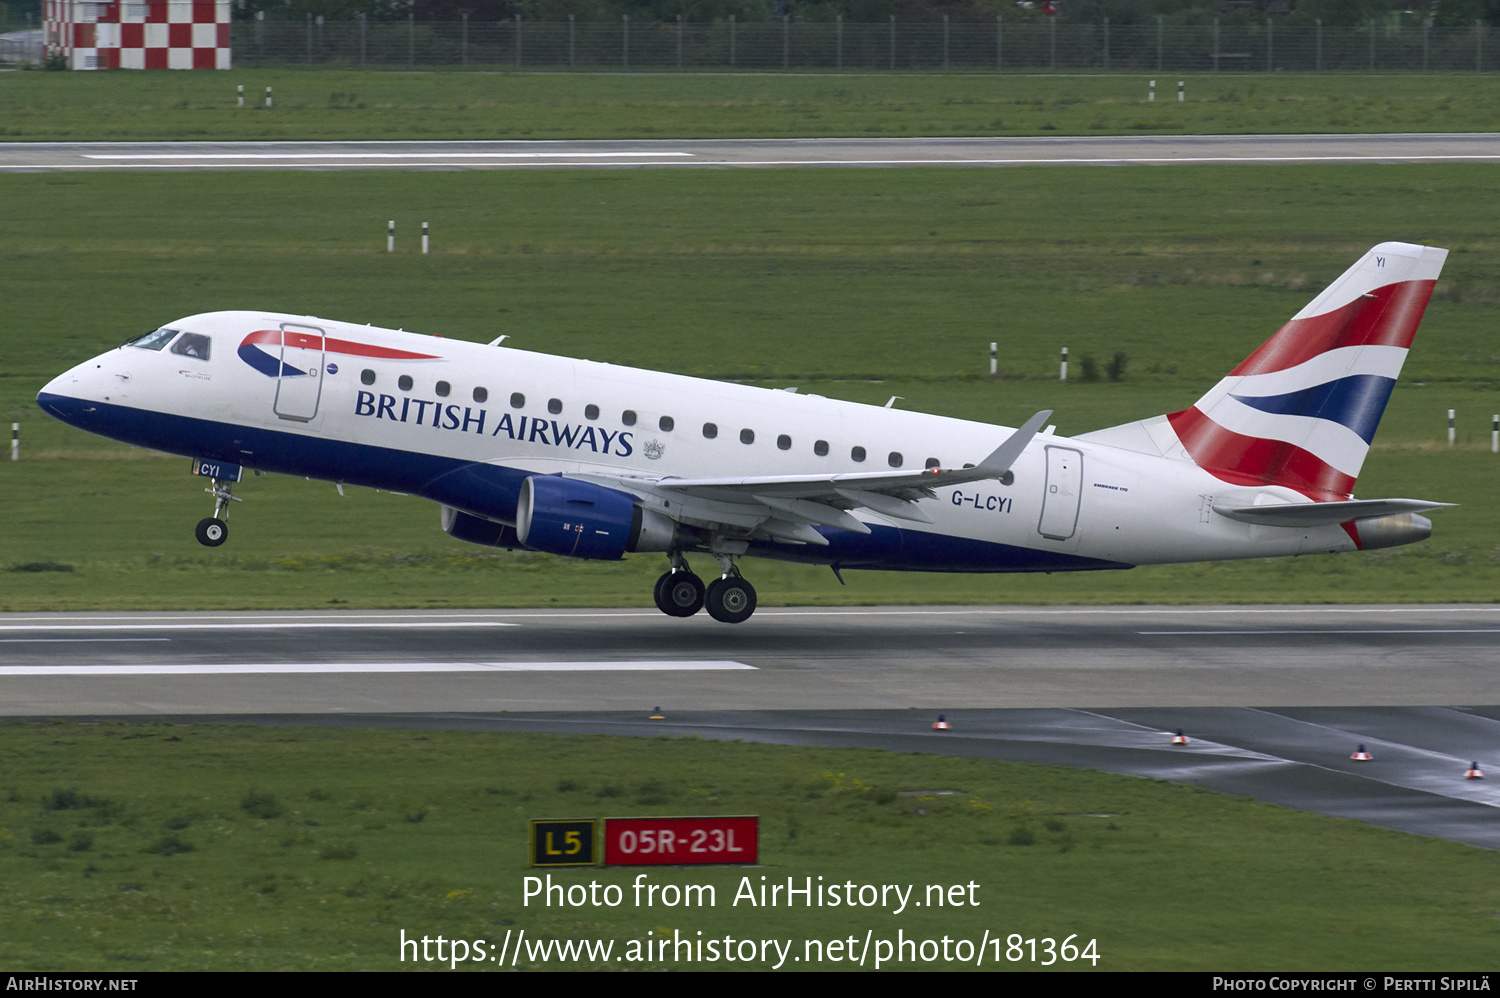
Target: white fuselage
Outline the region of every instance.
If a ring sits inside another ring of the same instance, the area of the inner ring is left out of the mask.
[[[207,358],[125,345],[58,376],[38,396],[42,406],[70,423],[132,444],[269,471],[417,494],[485,519],[514,523],[519,485],[528,475],[591,475],[642,480],[813,475],[975,465],[1010,436],[1006,427],[301,316],[239,311],[196,315],[170,325],[208,339]],[[941,489],[917,503],[932,523],[894,518],[864,507],[850,510],[873,534],[821,527],[828,546],[760,543],[750,553],[854,567],[966,571],[1052,571],[1354,550],[1354,542],[1338,525],[1301,528],[1247,524],[1212,514],[1215,501],[1285,503],[1302,498],[1284,488],[1231,486],[1186,460],[1043,433],[1012,464],[1013,482],[985,481]],[[322,349],[310,349],[252,334],[279,329],[315,331]]]

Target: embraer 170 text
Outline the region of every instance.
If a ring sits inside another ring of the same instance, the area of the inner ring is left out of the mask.
[[[210,479],[217,506],[196,531],[205,546],[223,544],[232,486],[247,468],[419,495],[440,504],[443,530],[462,541],[610,561],[630,552],[663,552],[671,561],[653,594],[662,612],[686,618],[705,606],[718,621],[744,622],[756,608],[756,593],[734,564],[744,554],[852,568],[958,572],[1055,572],[1378,548],[1424,540],[1432,524],[1418,513],[1447,504],[1407,499],[1353,500],[1355,481],[1445,259],[1443,249],[1389,242],[1375,247],[1189,409],[1068,438],[1055,435],[1041,411],[1018,429],[559,357],[301,316],[245,310],[186,317],[63,373],[39,392],[39,405],[67,423],[117,440],[192,457],[195,472]],[[707,585],[687,567],[686,555],[703,552],[719,569]]]

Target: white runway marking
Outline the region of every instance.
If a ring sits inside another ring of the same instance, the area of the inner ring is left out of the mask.
[[[679,151],[643,152],[616,151],[604,152],[569,151],[519,152],[367,152],[345,153],[321,152],[312,153],[276,152],[248,153],[211,153],[85,154],[84,158],[98,160],[122,161],[229,160],[334,160],[341,161],[367,159],[537,159],[541,158],[564,159],[671,157],[693,157],[692,153]]]
[[[0,676],[143,676],[298,674],[385,674],[505,672],[685,672],[755,670],[754,666],[734,661],[694,660],[637,660],[629,661],[495,662],[336,663],[268,663],[167,665],[163,664],[126,665],[0,666]]]
[[[38,631],[189,630],[299,629],[378,628],[432,629],[463,628],[517,627],[522,625],[499,621],[424,621],[419,619],[397,622],[336,622],[313,620],[289,620],[278,623],[244,623],[233,620],[206,620],[200,622],[141,624],[68,624],[0,625],[0,631]]]
[[[1431,628],[1409,629],[1343,629],[1305,628],[1301,629],[1271,630],[1185,630],[1163,631],[1137,631],[1139,635],[1194,636],[1259,635],[1318,635],[1322,634],[1337,635],[1419,634],[1436,634],[1441,635],[1479,633],[1485,634],[1500,633],[1500,628],[1475,628],[1465,629]]]
[[[171,638],[125,638],[10,638],[0,639],[0,644],[41,643],[132,643],[155,642],[171,642]]]

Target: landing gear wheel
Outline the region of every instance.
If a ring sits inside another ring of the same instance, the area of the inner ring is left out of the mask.
[[[755,589],[745,580],[737,576],[715,579],[707,588],[705,604],[711,616],[724,623],[739,623],[748,619],[754,612],[757,604]]]
[[[657,581],[654,588],[654,597],[656,605],[663,613],[678,617],[688,617],[698,612],[705,604],[705,587],[700,578],[690,572],[666,572]]]
[[[227,525],[224,521],[210,516],[199,521],[195,530],[196,538],[200,544],[210,547],[216,547],[224,543],[227,538],[228,530]]]

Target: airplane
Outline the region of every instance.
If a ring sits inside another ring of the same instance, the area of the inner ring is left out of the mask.
[[[828,565],[842,583],[845,568],[949,572],[1059,572],[1385,548],[1426,539],[1432,522],[1420,513],[1452,504],[1410,499],[1354,499],[1354,484],[1447,254],[1443,249],[1389,241],[1373,248],[1190,408],[1070,437],[1056,436],[1045,409],[1016,428],[554,356],[465,341],[273,312],[226,311],[187,316],[55,377],[38,395],[39,406],[62,421],[106,437],[191,458],[194,474],[208,478],[216,507],[195,529],[200,543],[215,547],[227,539],[226,512],[246,468],[417,495],[439,504],[442,529],[460,541],[608,561],[639,552],[664,553],[670,563],[653,588],[655,603],[668,616],[690,617],[704,607],[720,622],[741,623],[754,613],[758,596],[735,562],[748,555]],[[707,584],[690,569],[686,556],[707,553],[719,570]]]

